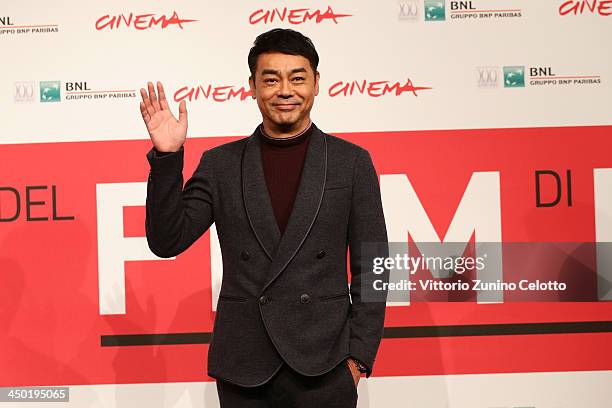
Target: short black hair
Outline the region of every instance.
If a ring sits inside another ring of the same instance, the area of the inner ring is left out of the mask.
[[[311,40],[300,32],[290,29],[274,28],[257,36],[248,55],[248,63],[251,74],[254,80],[256,68],[257,59],[260,54],[267,52],[279,52],[294,55],[300,55],[308,59],[314,73],[316,73],[319,61],[319,56]]]

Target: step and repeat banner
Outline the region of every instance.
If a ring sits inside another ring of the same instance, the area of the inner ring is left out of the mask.
[[[160,259],[149,251],[144,232],[146,185],[149,167],[145,155],[152,146],[139,111],[140,90],[149,81],[161,81],[175,116],[180,101],[187,101],[189,128],[185,151],[184,179],[190,178],[204,149],[249,136],[262,118],[249,90],[247,56],[255,36],[274,27],[293,28],[312,38],[319,54],[320,90],[311,113],[314,122],[324,131],[368,148],[379,175],[389,240],[418,252],[418,243],[495,243],[503,245],[495,264],[494,301],[483,300],[473,285],[460,296],[445,292],[421,296],[428,287],[388,302],[385,331],[372,376],[359,382],[359,407],[586,407],[610,407],[612,373],[612,147],[612,0],[471,0],[334,1],[180,2],[111,1],[87,3],[70,0],[48,3],[24,0],[0,7],[0,49],[4,57],[0,87],[0,387],[67,386],[72,407],[161,406],[165,407],[218,406],[215,381],[206,374],[208,348],[223,271],[215,224],[187,251],[174,258]],[[423,269],[407,280],[441,285],[457,283],[457,274],[442,274]],[[532,245],[528,260],[521,263],[516,243]],[[478,271],[473,268],[465,275],[478,282]],[[0,404],[19,404],[15,395]]]

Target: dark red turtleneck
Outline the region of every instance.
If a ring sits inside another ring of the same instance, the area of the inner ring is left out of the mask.
[[[309,140],[313,129],[312,121],[308,128],[299,134],[288,138],[274,138],[266,134],[261,124],[258,128],[262,141],[261,148],[262,163],[266,182],[274,213],[279,229],[283,234],[290,216],[299,186]]]

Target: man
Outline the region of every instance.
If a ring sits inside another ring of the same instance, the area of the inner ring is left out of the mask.
[[[375,256],[388,257],[387,236],[377,175],[369,153],[357,145],[322,132],[311,121],[310,112],[319,89],[318,55],[311,41],[299,32],[287,29],[274,29],[257,36],[248,58],[251,75],[248,82],[263,119],[252,135],[205,151],[194,174],[183,187],[182,169],[187,126],[186,101],[180,101],[178,122],[169,110],[162,84],[157,82],[157,95],[152,83],[148,82],[148,92],[142,88],[141,113],[154,146],[147,155],[150,166],[146,207],[146,234],[150,249],[160,257],[176,256],[188,248],[215,222],[223,258],[223,277],[208,357],[208,374],[216,379],[221,407],[356,407],[357,385],[362,372],[369,378],[380,341],[384,323],[386,291],[379,293],[378,301],[367,301],[361,288]],[[349,292],[346,268],[347,245],[350,249],[351,286]],[[362,244],[384,242],[373,250],[362,251]],[[388,281],[388,270],[378,278]]]

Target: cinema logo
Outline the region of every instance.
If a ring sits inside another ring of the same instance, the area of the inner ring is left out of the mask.
[[[548,66],[533,66],[529,67],[521,66],[481,66],[476,68],[477,80],[477,87],[485,89],[498,88],[502,87],[507,88],[524,88],[527,84],[531,86],[551,86],[584,85],[601,84],[601,77],[598,75],[559,75],[554,72],[552,67]]]
[[[612,0],[569,0],[561,3],[558,10],[561,16],[572,15],[591,15],[608,16],[612,15]]]
[[[215,85],[209,84],[207,85],[181,86],[173,95],[174,101],[179,102],[185,99],[191,102],[199,100],[208,100],[221,103],[233,100],[243,101],[252,96],[250,89],[244,86],[226,85]]]
[[[55,33],[59,32],[59,24],[22,24],[18,23],[16,24],[11,20],[11,16],[5,16],[0,16],[0,36],[5,35],[17,35],[22,34],[29,35],[38,34]]]
[[[320,9],[298,8],[286,8],[260,9],[256,10],[249,15],[249,22],[251,25],[264,24],[270,24],[287,23],[295,25],[299,25],[309,22],[313,22],[317,24],[330,21],[338,25],[340,18],[352,17],[352,14],[336,14],[329,5],[326,10]]]
[[[410,78],[402,82],[399,81],[393,82],[387,80],[379,81],[358,80],[348,81],[340,81],[331,85],[328,91],[330,97],[361,95],[365,95],[369,97],[379,97],[387,95],[399,96],[406,92],[418,97],[418,91],[434,89],[433,88],[424,86],[415,86]]]
[[[398,17],[400,20],[415,21],[425,21],[429,22],[440,21],[445,21],[447,18],[447,8],[449,13],[448,18],[452,20],[471,21],[469,20],[496,19],[513,18],[522,17],[522,10],[517,8],[511,8],[500,6],[492,7],[489,1],[483,6],[479,6],[481,1],[472,0],[470,1],[449,1],[447,5],[445,0],[398,0]]]
[[[95,22],[95,29],[99,31],[106,30],[110,30],[122,28],[140,30],[147,30],[153,28],[158,28],[165,29],[170,26],[177,26],[181,29],[184,29],[184,24],[199,21],[192,19],[181,19],[176,11],[173,11],[172,15],[167,16],[165,15],[158,16],[152,13],[134,15],[131,11],[128,15],[123,14],[113,15],[107,14],[98,18]]]

